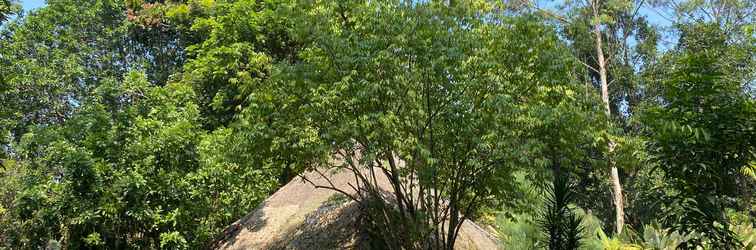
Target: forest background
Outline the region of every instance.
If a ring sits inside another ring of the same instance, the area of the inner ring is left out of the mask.
[[[222,236],[224,228],[250,211],[298,174],[320,167],[350,169],[357,165],[379,167],[391,178],[396,205],[377,207],[396,216],[383,220],[368,216],[387,248],[448,248],[455,240],[454,226],[468,219],[489,226],[506,249],[677,249],[752,249],[756,244],[756,149],[756,2],[748,0],[409,1],[223,0],[153,1],[135,0],[49,0],[45,2],[0,0],[0,249],[85,248],[208,248]],[[371,196],[355,198],[369,213],[374,210]],[[338,166],[330,163],[335,154],[357,164]],[[394,158],[406,163],[397,169]]]

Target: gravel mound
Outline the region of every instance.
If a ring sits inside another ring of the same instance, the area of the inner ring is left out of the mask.
[[[359,229],[359,215],[360,211],[356,203],[348,199],[344,195],[330,189],[318,188],[299,177],[293,180],[267,199],[254,211],[233,224],[224,231],[225,238],[216,244],[218,249],[365,249],[361,244],[365,242],[364,238]],[[459,237],[455,246],[456,249],[497,249],[497,243],[493,236],[471,221],[466,221],[461,228]],[[342,190],[348,190],[350,182],[354,181],[353,174],[345,172],[325,174],[334,186]],[[325,178],[314,172],[308,172],[303,176],[317,185],[330,186]],[[378,181],[384,189],[389,190],[389,185],[386,180]]]

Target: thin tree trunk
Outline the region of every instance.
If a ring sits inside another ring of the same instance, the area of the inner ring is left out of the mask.
[[[605,111],[607,118],[611,119],[611,109],[609,99],[607,78],[606,69],[606,63],[602,46],[602,39],[600,29],[600,23],[598,11],[597,0],[593,0],[591,3],[595,20],[594,25],[596,47],[601,87],[601,94],[605,107]],[[610,158],[615,146],[613,141],[609,139],[608,146],[609,159],[608,162],[611,168],[611,180],[613,195],[613,202],[615,206],[615,210],[616,220],[615,225],[617,234],[621,233],[624,226],[624,206],[622,190],[617,167]]]
[[[450,215],[450,219],[449,224],[447,230],[448,232],[446,242],[444,242],[445,246],[445,249],[449,250],[453,250],[454,248],[454,242],[457,225],[459,222],[459,212],[455,205],[451,205],[457,201],[451,199],[450,204],[451,208]],[[452,198],[455,199],[457,198]]]

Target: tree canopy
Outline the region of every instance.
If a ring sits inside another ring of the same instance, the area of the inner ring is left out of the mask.
[[[545,5],[536,1],[462,1],[138,0],[49,0],[44,7],[27,12],[15,1],[0,0],[0,184],[0,249],[193,249],[214,247],[229,225],[254,209],[279,188],[304,172],[349,171],[357,182],[350,197],[364,213],[364,233],[376,239],[377,249],[453,249],[461,223],[469,219],[487,225],[501,237],[501,248],[595,249],[645,248],[730,249],[756,246],[756,173],[756,96],[756,28],[751,1],[653,1],[607,0],[567,1]],[[391,187],[388,194],[379,189],[375,174],[386,175]],[[661,28],[654,12],[671,23]]]

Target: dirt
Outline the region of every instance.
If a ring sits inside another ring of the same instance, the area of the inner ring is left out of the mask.
[[[299,177],[293,180],[267,199],[253,212],[236,222],[225,231],[226,237],[219,245],[218,249],[362,249],[361,245],[358,216],[360,211],[356,203],[333,190],[317,187]],[[461,228],[459,237],[455,246],[456,249],[497,249],[498,244],[493,236],[471,221],[466,221]],[[328,178],[334,186],[342,190],[350,190],[349,183],[354,182],[354,177],[351,173],[342,172],[334,174],[327,173]],[[314,172],[309,172],[303,176],[317,185],[330,186],[326,179]],[[379,181],[384,189],[388,189],[388,181],[383,180]]]

